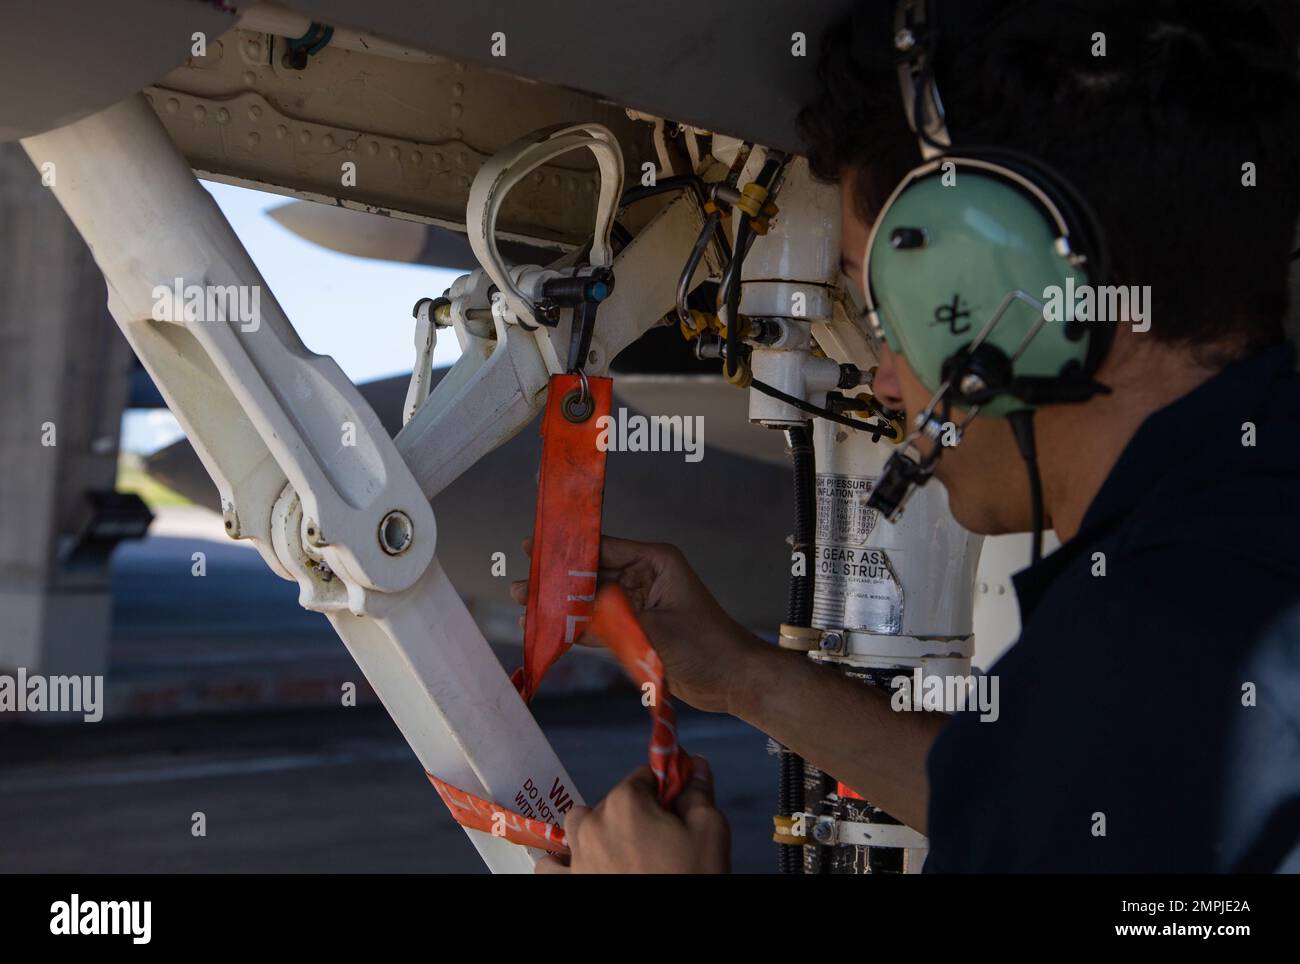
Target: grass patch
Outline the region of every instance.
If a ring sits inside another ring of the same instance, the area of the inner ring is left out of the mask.
[[[124,452],[119,458],[116,485],[117,491],[137,493],[150,509],[165,506],[182,506],[192,504],[190,500],[168,488],[148,475],[144,470],[140,458],[136,455]]]

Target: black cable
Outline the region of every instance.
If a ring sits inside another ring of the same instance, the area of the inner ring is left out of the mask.
[[[1020,452],[1027,466],[1031,500],[1033,535],[1031,554],[1031,564],[1036,564],[1041,560],[1042,536],[1044,525],[1044,511],[1041,481],[1037,460],[1032,415],[1032,410],[1022,409],[1011,413],[1008,416]]]
[[[788,394],[756,379],[751,382],[750,387],[768,396],[783,402],[809,414],[861,431],[872,433],[874,442],[886,438],[896,442],[899,437],[893,426],[883,422],[866,422],[841,415]]]

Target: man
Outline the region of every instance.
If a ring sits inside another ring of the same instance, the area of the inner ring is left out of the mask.
[[[989,670],[1001,681],[1000,719],[984,726],[972,714],[894,713],[888,695],[754,638],[723,612],[675,548],[607,539],[601,551],[603,576],[623,584],[664,662],[674,693],[695,707],[744,718],[932,840],[927,871],[1300,871],[1300,380],[1283,328],[1288,266],[1300,204],[1300,13],[1284,0],[1202,3],[1108,0],[941,2],[936,74],[954,143],[1013,148],[1049,163],[1089,199],[1109,237],[1116,284],[1150,286],[1151,330],[1120,324],[1096,379],[1112,390],[1081,403],[1045,405],[1034,416],[1045,515],[1063,547],[1015,577],[1024,628],[1017,644]],[[867,234],[887,195],[920,157],[901,108],[890,46],[892,1],[864,4],[828,33],[819,73],[823,90],[801,118],[814,170],[842,185],[844,273],[861,288]],[[578,809],[567,818],[572,864],[547,861],[541,871],[721,871],[727,868],[727,832],[703,767],[672,813],[657,806],[649,772],[636,773],[593,810]],[[981,534],[1030,529],[1030,485],[1011,430],[1004,419],[976,418],[958,446],[943,454],[936,468],[958,522]],[[913,419],[931,397],[906,359],[882,344],[876,396]]]

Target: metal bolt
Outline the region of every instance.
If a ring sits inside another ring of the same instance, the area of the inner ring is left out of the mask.
[[[819,820],[814,826],[812,830],[812,835],[815,840],[823,844],[828,844],[833,842],[834,838],[834,826],[832,822],[828,820]]]
[[[223,507],[223,521],[225,530],[231,539],[239,539],[241,535],[236,511],[233,505]]]
[[[924,228],[907,226],[901,226],[896,228],[891,232],[890,243],[897,250],[913,249],[926,247],[928,240],[928,236]]]
[[[965,396],[970,397],[984,391],[988,387],[983,378],[974,373],[967,373],[960,379],[959,386],[961,393]]]
[[[838,652],[842,650],[844,643],[843,634],[837,631],[832,631],[823,634],[818,644],[822,650],[828,652]]]

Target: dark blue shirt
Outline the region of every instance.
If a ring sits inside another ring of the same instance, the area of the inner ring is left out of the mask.
[[[988,672],[999,677],[1000,716],[982,723],[976,713],[958,713],[938,737],[928,759],[930,851],[927,872],[1161,872],[1300,871],[1300,381],[1290,343],[1237,362],[1143,423],[1101,488],[1073,540],[1014,578],[1023,623],[1021,638]]]

